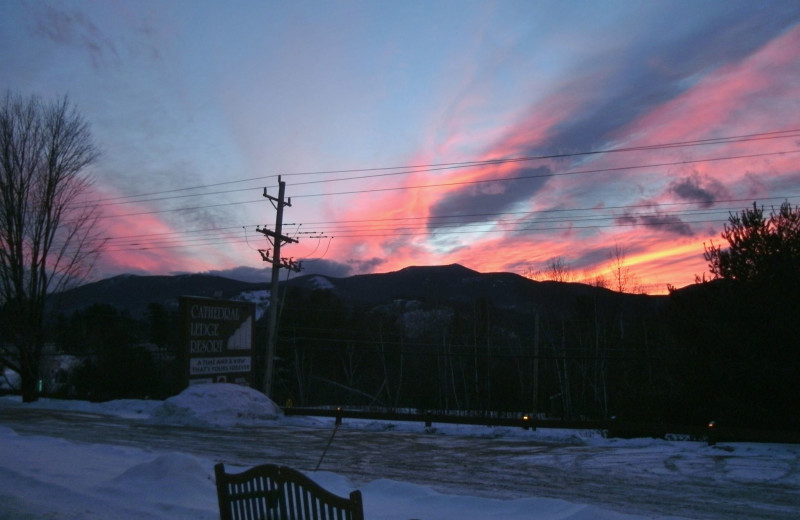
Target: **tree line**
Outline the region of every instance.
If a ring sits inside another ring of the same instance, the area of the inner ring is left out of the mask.
[[[433,410],[501,410],[538,413],[564,418],[608,418],[614,416],[650,422],[704,424],[711,419],[729,425],[785,429],[800,428],[795,406],[800,393],[800,258],[800,209],[786,202],[767,216],[758,205],[731,215],[722,235],[728,246],[707,244],[704,253],[711,275],[698,277],[697,283],[659,298],[621,293],[599,288],[589,295],[576,296],[571,305],[533,309],[501,309],[485,298],[465,304],[413,301],[400,301],[367,309],[348,305],[327,291],[287,294],[279,341],[280,396],[305,405],[340,404]]]

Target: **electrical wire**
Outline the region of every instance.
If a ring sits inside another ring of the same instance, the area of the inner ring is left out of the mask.
[[[528,162],[532,161],[640,151],[649,151],[688,147],[738,143],[767,140],[800,137],[800,129],[783,130],[696,140],[661,143],[631,147],[612,148],[599,150],[554,154],[444,163],[334,170],[286,173],[280,175],[285,177],[326,175],[344,173],[384,172],[386,173],[294,183],[295,186],[313,184],[357,180],[385,176],[392,176],[455,169],[478,167],[520,162]],[[233,193],[251,190],[247,188],[150,199],[141,198],[167,194],[263,180],[278,177],[278,173],[269,175],[159,191],[97,199],[91,202],[95,204],[108,202],[127,203],[168,200],[178,198]],[[140,199],[123,202],[126,199]],[[395,172],[389,170],[404,170]]]
[[[603,211],[625,211],[621,214],[597,215],[598,208],[557,208],[526,212],[481,213],[424,217],[396,217],[392,218],[311,222],[307,224],[332,226],[326,232],[344,238],[386,236],[393,236],[399,233],[417,235],[441,235],[470,233],[469,227],[485,227],[487,222],[474,222],[476,218],[497,219],[496,226],[516,226],[546,223],[557,226],[545,229],[561,229],[557,224],[575,223],[597,221],[614,221],[621,218],[663,218],[670,217],[683,218],[707,215],[714,217],[701,220],[684,221],[685,224],[694,224],[724,222],[730,213],[739,210],[737,206],[718,207],[713,209],[677,210],[664,210],[664,208],[674,208],[696,205],[696,202],[675,202],[673,203],[623,205],[604,207]],[[235,227],[193,229],[180,232],[132,235],[108,239],[113,251],[131,251],[143,248],[144,239],[153,238],[147,242],[147,249],[162,247],[185,247],[223,243],[231,238],[228,232]],[[720,199],[711,201],[715,204],[750,202],[749,199]],[[798,194],[785,197],[766,198],[761,201],[794,199],[800,198]],[[180,235],[203,233],[204,237],[188,240]],[[493,230],[483,230],[483,232],[508,232],[506,228],[501,227]],[[651,222],[650,225],[669,225],[675,222]],[[590,227],[617,227],[617,223],[600,226],[595,225]],[[435,222],[435,233],[430,231],[431,221]],[[592,212],[588,215],[570,215],[569,213],[581,213]],[[628,212],[647,208],[649,212]],[[460,230],[456,232],[441,231],[449,228]],[[516,216],[528,218],[502,219]]]
[[[514,182],[533,179],[597,173],[603,173],[648,168],[656,168],[681,165],[739,159],[763,157],[775,155],[781,155],[800,152],[800,148],[784,151],[711,158],[639,165],[575,171],[555,172],[540,174],[525,175],[514,177],[497,178],[419,185],[367,189],[338,192],[294,195],[293,198],[304,198],[326,196],[348,195],[368,193],[374,193],[392,191],[470,185],[498,182]]]
[[[698,204],[691,202],[624,205],[602,208],[603,211],[648,209],[649,213],[597,214],[597,208],[567,208],[547,209],[530,212],[480,213],[470,214],[311,222],[305,224],[329,226],[324,233],[346,238],[359,238],[397,236],[442,236],[469,233],[497,233],[557,230],[569,225],[574,229],[607,228],[642,225],[641,219],[652,219],[647,226],[715,223],[727,221],[726,207],[702,212],[698,210],[662,212],[662,208]],[[436,163],[405,166],[287,173],[283,176],[312,176],[346,173],[365,173],[366,175],[293,183],[293,186],[360,180],[369,178],[412,174],[462,168],[479,168],[502,164],[541,160],[550,160],[602,154],[660,150],[686,147],[716,145],[800,137],[800,130],[794,129],[715,138],[581,152],[447,163]],[[778,151],[593,169],[572,170],[473,180],[295,195],[294,198],[349,195],[404,190],[465,186],[478,184],[512,182],[571,175],[584,175],[740,159],[747,159],[797,153],[800,149]],[[251,248],[245,225],[243,241],[227,233],[232,227],[226,227],[104,238],[109,244],[109,251],[132,251],[245,243]],[[135,195],[98,199],[94,206],[112,206],[246,192],[254,188],[243,188],[210,192],[165,196],[169,194],[210,188],[277,177],[270,175]],[[185,212],[264,202],[260,199],[106,215],[102,219],[122,218],[174,212]],[[708,201],[713,204],[752,201],[748,198]],[[666,221],[668,217],[680,218],[703,217],[699,220]],[[791,195],[761,200],[789,200],[799,196]],[[545,217],[548,212],[560,212],[563,217]],[[195,232],[204,235],[196,238],[186,238]],[[493,222],[475,222],[479,219],[497,219]],[[586,211],[592,211],[593,215],[574,215]],[[332,241],[332,236],[322,256],[326,255]],[[299,224],[294,236],[300,235]],[[320,248],[318,243],[312,254]]]
[[[704,162],[712,162],[798,153],[800,149],[733,156],[707,158],[648,164],[623,166],[608,168],[527,175],[508,178],[498,178],[408,186],[402,186],[354,190],[340,192],[293,195],[293,198],[305,198],[327,196],[349,195],[393,191],[430,188],[461,186],[499,182],[514,182],[533,179],[597,173],[607,173],[611,172],[692,164]],[[113,218],[119,218],[176,212],[204,210],[206,209],[258,203],[263,202],[263,199],[211,204],[206,204],[199,206],[144,211],[111,215],[102,215],[100,219]]]

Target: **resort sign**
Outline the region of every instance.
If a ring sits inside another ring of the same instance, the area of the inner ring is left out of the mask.
[[[195,297],[181,297],[180,302],[181,320],[185,349],[187,384],[218,382],[228,382],[251,386],[253,378],[253,342],[255,327],[255,307],[254,303]]]

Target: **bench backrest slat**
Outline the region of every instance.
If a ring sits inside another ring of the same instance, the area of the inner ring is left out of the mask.
[[[221,520],[364,520],[362,498],[359,491],[353,491],[348,498],[341,497],[326,490],[301,473],[288,467],[269,464],[254,467],[237,474],[226,473],[223,464],[216,464],[215,472]]]

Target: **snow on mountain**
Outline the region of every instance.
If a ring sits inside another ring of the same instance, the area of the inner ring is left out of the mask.
[[[256,290],[252,291],[246,291],[231,299],[238,301],[250,302],[255,304],[256,321],[260,320],[266,313],[270,304],[270,298],[271,292],[268,290]]]
[[[309,283],[311,285],[318,289],[323,290],[331,290],[335,288],[335,286],[328,278],[321,276],[317,275],[312,278]]]

